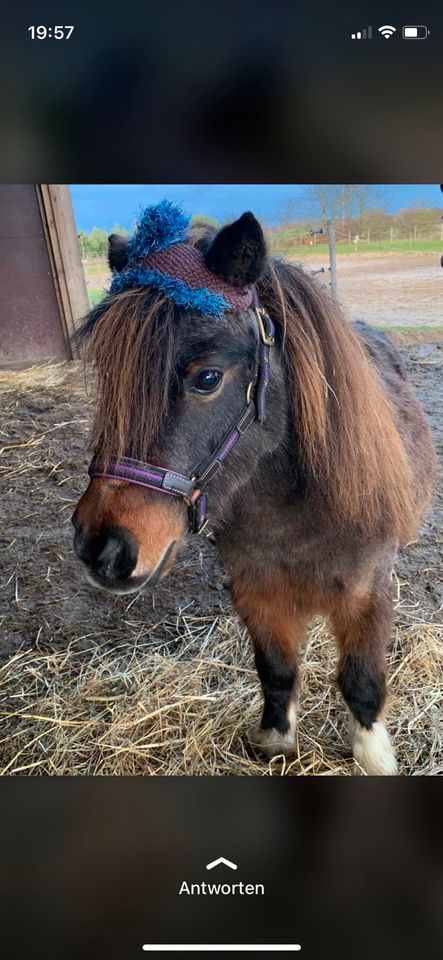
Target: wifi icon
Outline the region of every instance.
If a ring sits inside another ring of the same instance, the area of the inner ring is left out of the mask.
[[[393,26],[387,25],[385,25],[378,28],[379,32],[387,39],[388,39],[396,32],[396,28]]]

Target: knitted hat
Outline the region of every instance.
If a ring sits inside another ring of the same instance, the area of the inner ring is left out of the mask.
[[[215,274],[206,267],[203,253],[189,242],[189,217],[183,214],[180,207],[164,199],[158,204],[146,208],[142,214],[128,248],[129,261],[124,270],[114,275],[110,291],[116,293],[131,287],[145,286],[162,293],[183,309],[208,315],[218,317],[231,310],[247,309],[252,304],[252,286],[235,287]]]

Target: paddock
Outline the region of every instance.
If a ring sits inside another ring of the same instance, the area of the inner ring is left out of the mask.
[[[356,771],[349,748],[347,711],[334,683],[335,647],[322,619],[312,623],[305,649],[295,757],[264,759],[251,752],[246,735],[261,713],[261,694],[249,642],[231,606],[227,581],[209,537],[189,539],[170,575],[154,592],[113,598],[87,584],[72,549],[71,511],[85,487],[88,459],[87,440],[93,397],[90,378],[79,361],[34,367],[24,371],[0,372],[3,521],[0,695],[0,773],[8,775],[350,775]],[[440,582],[442,517],[441,492],[425,519],[419,538],[400,555],[394,575],[396,623],[389,655],[389,726],[403,776],[443,774],[443,589]],[[430,420],[436,446],[442,452],[441,342],[403,337],[401,347],[411,378]]]

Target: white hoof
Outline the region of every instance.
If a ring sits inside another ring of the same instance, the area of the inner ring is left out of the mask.
[[[389,736],[383,723],[377,720],[370,729],[366,729],[357,722],[354,722],[353,733],[353,756],[362,769],[369,775],[396,775],[398,770],[394,752]]]
[[[268,729],[263,729],[259,727],[254,728],[250,736],[250,741],[252,745],[266,755],[271,756],[294,753],[295,747],[295,732],[296,716],[294,704],[291,704],[288,712],[289,730],[283,733],[274,728]]]

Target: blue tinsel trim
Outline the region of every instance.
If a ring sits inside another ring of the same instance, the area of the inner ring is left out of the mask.
[[[110,290],[111,293],[117,293],[131,287],[146,286],[164,294],[180,307],[186,310],[195,311],[209,316],[220,317],[226,309],[231,309],[229,302],[224,299],[221,294],[213,293],[206,288],[191,289],[181,280],[169,277],[154,270],[145,270],[135,267],[129,267],[114,276]]]
[[[135,232],[129,243],[129,259],[134,260],[164,249],[170,245],[183,241],[190,221],[189,216],[185,215],[179,206],[165,199],[155,205],[149,206],[143,211],[137,224]]]

